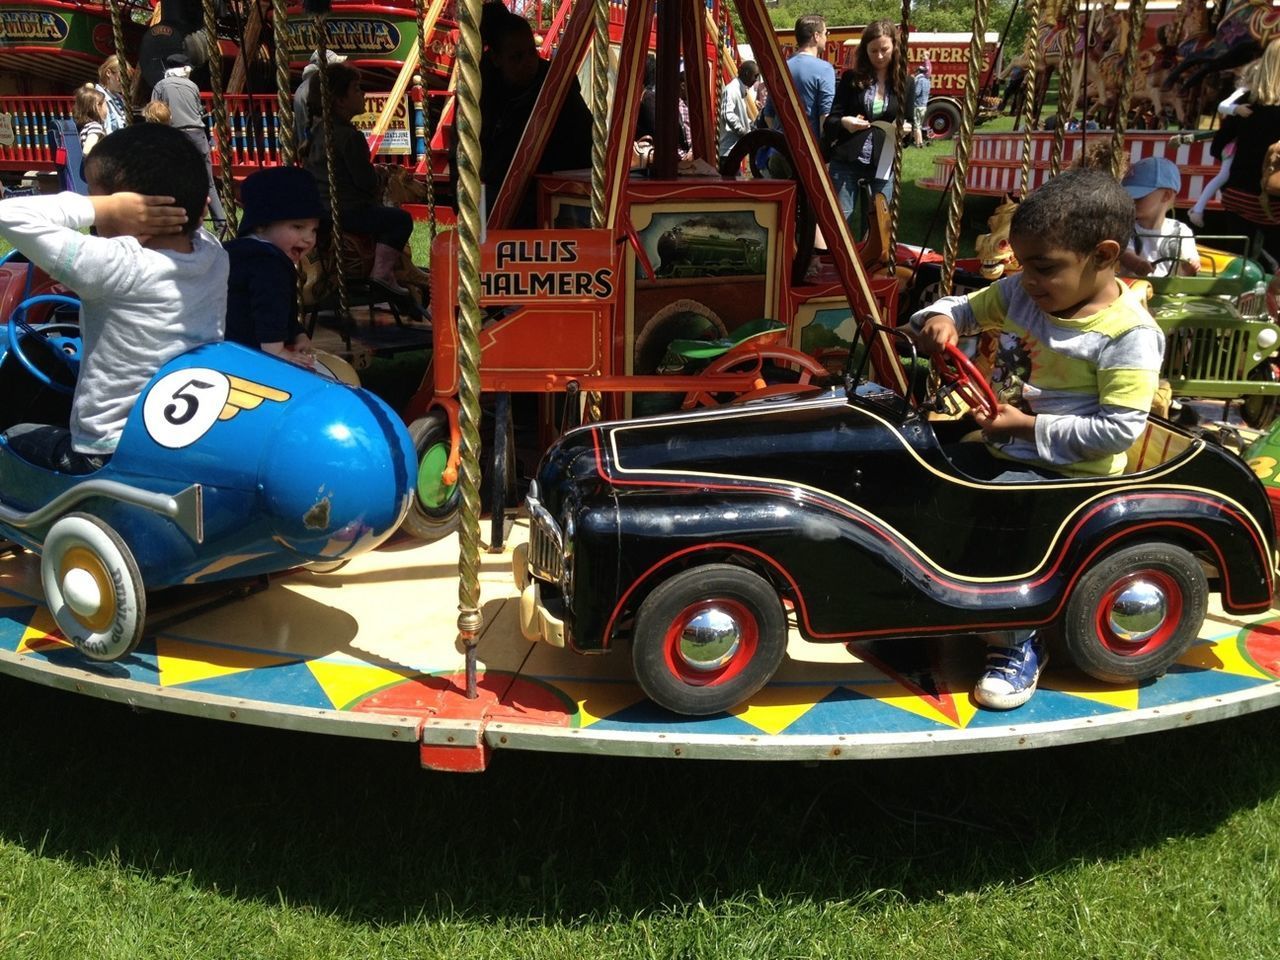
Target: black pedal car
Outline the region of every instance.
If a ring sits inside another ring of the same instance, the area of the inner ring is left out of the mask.
[[[545,455],[528,499],[532,534],[514,560],[525,636],[588,653],[630,646],[637,680],[652,700],[680,714],[711,714],[732,708],[766,685],[784,658],[790,621],[809,642],[839,642],[884,636],[925,643],[930,636],[1055,625],[1075,665],[1106,682],[1129,682],[1161,675],[1197,637],[1211,590],[1232,614],[1266,610],[1271,603],[1276,537],[1270,504],[1259,480],[1239,457],[1155,417],[1129,453],[1127,472],[1113,477],[998,484],[964,475],[948,457],[973,429],[972,421],[932,419],[936,401],[913,405],[894,392],[850,379],[845,387],[682,414],[584,426],[565,435]]]

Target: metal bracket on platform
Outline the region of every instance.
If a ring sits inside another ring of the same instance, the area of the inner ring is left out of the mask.
[[[486,723],[483,719],[469,720],[433,720],[425,721],[422,730],[420,745],[420,757],[422,766],[428,769],[446,772],[483,772],[487,767],[491,750],[484,738],[484,728]]]

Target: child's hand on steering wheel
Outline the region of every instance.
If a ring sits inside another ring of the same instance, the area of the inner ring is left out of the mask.
[[[970,411],[982,430],[984,439],[988,442],[998,444],[1005,443],[1012,439],[1035,440],[1035,417],[1014,406],[1004,403],[999,403],[994,417],[986,418],[980,409],[976,408]]]
[[[942,314],[933,314],[925,322],[916,338],[921,351],[924,355],[929,356],[942,351],[949,345],[954,345],[958,343],[958,333],[955,325],[951,318]]]

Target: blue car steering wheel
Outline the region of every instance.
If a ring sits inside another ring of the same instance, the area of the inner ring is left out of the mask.
[[[42,294],[22,300],[12,311],[7,326],[8,350],[37,381],[57,392],[69,395],[74,394],[74,387],[55,381],[35,364],[22,350],[22,340],[29,336],[48,340],[53,348],[52,353],[64,363],[73,380],[78,376],[80,349],[78,340],[79,326],[73,323],[57,322],[33,326],[25,321],[26,314],[31,307],[46,303],[80,307],[80,301],[74,297],[58,294]],[[53,335],[58,331],[73,332],[77,337],[62,337]]]

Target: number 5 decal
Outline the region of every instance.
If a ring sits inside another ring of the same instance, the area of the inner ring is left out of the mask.
[[[180,400],[184,406],[179,413],[179,403],[172,403],[166,406],[163,412],[165,420],[175,426],[181,426],[191,420],[199,409],[199,401],[194,393],[187,391],[210,390],[215,385],[198,379],[191,379],[172,394],[175,401]]]
[[[230,383],[224,374],[208,368],[190,368],[166,375],[153,385],[144,401],[143,416],[147,431],[154,441],[162,446],[173,449],[189,446],[205,434],[220,415],[230,392]]]

